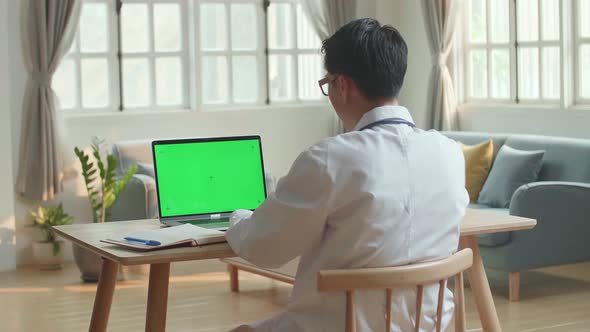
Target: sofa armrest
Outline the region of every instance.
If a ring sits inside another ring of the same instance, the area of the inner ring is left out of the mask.
[[[116,221],[146,219],[151,219],[158,218],[158,214],[157,197],[155,180],[149,176],[141,174],[135,174],[130,180],[115,202],[110,209],[110,221]]]
[[[590,245],[588,241],[588,234],[590,234],[590,184],[573,182],[536,182],[524,185],[517,189],[511,200],[510,209],[510,215],[532,218],[537,220],[537,226],[531,230],[512,232],[510,245],[514,260],[526,261],[529,268],[552,265],[572,263],[590,259]]]

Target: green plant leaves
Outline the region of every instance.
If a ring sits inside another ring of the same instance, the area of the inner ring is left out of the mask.
[[[127,170],[123,177],[117,180],[117,175],[116,170],[118,166],[118,159],[111,154],[106,154],[106,160],[103,160],[101,149],[104,144],[104,139],[94,137],[91,144],[92,150],[92,154],[96,161],[95,163],[89,161],[89,156],[76,147],[74,151],[80,161],[82,168],[82,174],[84,178],[93,215],[94,222],[105,222],[109,215],[108,210],[115,202],[118,196],[125,187],[130,179],[137,171],[137,164]]]
[[[34,225],[42,230],[44,234],[45,238],[45,242],[55,242],[55,235],[52,228],[54,226],[67,225],[73,223],[73,218],[64,212],[62,203],[55,207],[45,207],[39,206],[38,211],[36,212],[30,212],[34,219]]]

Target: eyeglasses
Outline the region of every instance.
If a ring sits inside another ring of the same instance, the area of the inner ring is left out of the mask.
[[[324,96],[328,96],[327,90],[325,90],[324,86],[331,83],[336,80],[337,76],[327,76],[318,81],[319,86],[321,91]]]

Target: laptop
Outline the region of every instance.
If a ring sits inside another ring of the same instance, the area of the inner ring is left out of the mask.
[[[232,212],[238,209],[254,210],[266,199],[266,191],[261,141],[260,136],[241,136],[237,137],[226,137],[170,140],[157,140],[152,142],[152,147],[160,222],[169,227],[188,223],[211,229],[226,230],[229,226],[229,218]]]

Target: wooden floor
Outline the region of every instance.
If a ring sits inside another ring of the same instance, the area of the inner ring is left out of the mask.
[[[173,264],[171,277],[168,312],[167,331],[226,331],[240,323],[269,317],[281,311],[289,296],[290,286],[246,273],[241,273],[241,294],[229,293],[228,277],[223,264],[214,260]],[[23,268],[16,272],[0,273],[0,331],[87,331],[96,288],[96,284],[84,284],[80,282],[75,265],[69,265],[59,271],[38,271],[33,268]],[[590,263],[545,269],[522,274],[521,301],[517,303],[509,303],[505,296],[507,292],[507,275],[489,271],[496,305],[504,331],[590,331]],[[117,283],[108,331],[142,331],[144,327],[147,292],[146,270],[137,267],[133,271],[124,270],[125,280]],[[466,290],[468,331],[481,331],[469,289]]]

